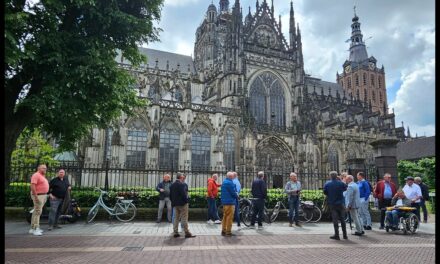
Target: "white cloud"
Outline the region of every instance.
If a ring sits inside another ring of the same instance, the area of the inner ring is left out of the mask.
[[[186,6],[190,4],[194,4],[199,2],[201,0],[165,0],[164,2],[164,6],[171,6],[175,7],[180,6]]]

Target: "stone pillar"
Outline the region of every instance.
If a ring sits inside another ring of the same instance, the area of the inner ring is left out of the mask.
[[[375,162],[377,169],[378,174],[378,178],[381,179],[385,173],[390,173],[392,181],[398,186],[397,163],[396,150],[397,152],[397,143],[400,141],[396,139],[380,139],[369,143],[374,147],[375,157]]]

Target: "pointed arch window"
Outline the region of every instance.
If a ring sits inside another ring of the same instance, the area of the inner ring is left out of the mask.
[[[175,123],[171,122],[166,122],[161,125],[160,132],[160,137],[159,160],[159,165],[160,169],[167,169],[171,170],[171,169],[175,170],[178,168],[179,154],[180,140],[180,136],[181,132],[179,128]]]
[[[128,126],[127,135],[126,158],[126,167],[131,168],[145,168],[147,151],[147,130],[145,124],[141,120],[137,119]]]
[[[191,163],[192,165],[192,169],[205,169],[210,167],[211,140],[211,136],[209,131],[207,127],[202,125],[199,125],[193,130],[191,139],[192,153],[192,159]]]
[[[235,136],[234,131],[232,128],[228,128],[226,132],[225,138],[224,157],[224,163],[227,171],[228,170],[235,170],[235,152],[236,154],[235,147]]]
[[[266,94],[264,85],[260,78],[257,78],[253,83],[251,86],[250,103],[250,110],[253,117],[254,117],[257,124],[267,124],[266,111]]]
[[[339,172],[339,157],[337,149],[333,146],[331,146],[328,150],[328,157],[329,167],[330,171],[335,171]]]
[[[271,124],[275,126],[284,127],[285,125],[285,99],[283,89],[280,84],[277,78],[273,83],[270,89],[270,102]]]

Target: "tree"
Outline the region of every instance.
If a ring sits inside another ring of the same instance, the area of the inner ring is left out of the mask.
[[[421,177],[423,182],[429,186],[429,188],[435,188],[435,157],[431,158],[424,158],[416,162],[409,161],[403,160],[399,161],[397,165],[398,171],[399,184],[403,186],[405,185],[405,178],[409,176],[416,177],[418,176]]]
[[[18,137],[26,126],[32,131],[37,128],[48,133],[58,139],[62,148],[71,149],[76,141],[82,137],[94,126],[103,127],[122,113],[132,114],[134,108],[144,106],[145,102],[138,98],[133,87],[135,80],[128,72],[118,67],[115,58],[118,51],[136,67],[147,59],[138,52],[138,45],[158,40],[159,29],[152,24],[159,20],[163,0],[76,0],[44,1],[5,0],[5,7],[5,144],[5,177],[7,181],[11,155]]]
[[[29,182],[29,176],[36,171],[38,163],[42,163],[47,164],[48,167],[60,165],[58,161],[53,158],[57,152],[56,149],[52,147],[37,129],[31,132],[29,129],[24,129],[18,138],[16,143],[16,147],[12,154],[11,160],[12,168],[10,172],[12,174],[6,176],[11,176],[12,181]]]

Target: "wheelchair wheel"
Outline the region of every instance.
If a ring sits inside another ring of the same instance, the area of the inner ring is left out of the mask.
[[[408,231],[412,233],[413,234],[417,231],[419,224],[419,220],[415,214],[411,214],[407,220],[407,227]]]
[[[404,217],[400,217],[399,222],[400,222],[399,226],[401,229],[404,235],[406,235],[408,231],[407,229],[407,225],[406,221]]]

